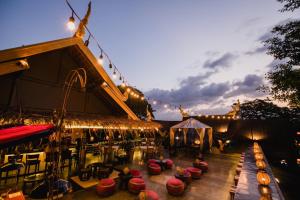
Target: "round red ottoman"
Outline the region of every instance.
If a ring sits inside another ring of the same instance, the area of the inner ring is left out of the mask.
[[[157,160],[153,159],[149,159],[147,163],[149,164],[147,165],[154,163],[156,164],[157,162]]]
[[[132,176],[134,178],[142,178],[141,172],[138,170],[134,169],[130,169],[130,172],[129,172]]]
[[[169,194],[175,196],[179,196],[183,194],[185,186],[184,187],[184,183],[180,180],[176,178],[172,178],[168,180],[166,186],[167,190]]]
[[[159,200],[159,197],[157,193],[151,190],[143,190],[145,191],[141,191],[138,198],[140,200],[146,200],[144,199],[149,200]]]
[[[102,179],[100,180],[96,190],[97,190],[98,195],[103,196],[109,196],[113,194],[115,190],[116,184],[114,180],[110,178],[105,178],[107,179]]]
[[[194,167],[198,168],[202,170],[202,172],[207,172],[208,170],[208,163],[204,161],[200,161],[199,163],[194,163]]]
[[[128,186],[128,190],[133,193],[138,194],[141,190],[145,190],[146,187],[145,182],[142,178],[133,178],[129,180]]]
[[[166,168],[168,169],[172,169],[173,165],[173,161],[170,159],[166,159]]]
[[[190,172],[193,179],[200,179],[201,177],[202,172],[201,169],[194,167],[189,167],[185,169],[188,169],[186,170]]]
[[[159,175],[161,173],[161,169],[160,165],[153,163],[152,163],[148,165],[148,170],[151,175]]]
[[[184,169],[184,174],[187,178],[185,180],[187,184],[190,184],[192,182],[192,178],[191,174],[188,170]]]

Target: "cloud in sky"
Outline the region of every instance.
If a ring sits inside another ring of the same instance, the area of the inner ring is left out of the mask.
[[[244,79],[244,80],[236,82],[231,85],[234,89],[227,93],[224,97],[226,98],[233,97],[241,95],[243,95],[251,97],[257,97],[263,95],[265,95],[264,94],[258,91],[257,92],[258,87],[264,84],[263,77],[253,74],[248,74]]]
[[[210,59],[206,61],[205,62],[203,65],[204,68],[213,69],[221,68],[225,68],[230,67],[232,63],[237,57],[238,56],[232,53],[225,53],[220,57],[216,59]]]
[[[254,55],[263,53],[264,55],[267,51],[267,46],[261,46],[259,47],[258,47],[252,50],[248,51],[245,52],[246,55]]]
[[[145,92],[146,96],[151,97],[149,98],[158,100],[164,104],[181,105],[188,110],[192,110],[196,112],[218,113],[225,113],[225,110],[228,111],[229,107],[239,96],[250,97],[256,97],[263,96],[263,94],[256,89],[264,83],[263,77],[255,74],[249,74],[239,80],[235,81],[211,82],[209,79],[215,74],[221,72],[223,68],[230,68],[231,64],[237,59],[237,56],[231,53],[226,53],[221,56],[214,59],[210,59],[205,62],[203,68],[206,67],[206,72],[200,73],[194,76],[189,76],[183,79],[179,83],[179,87],[175,89],[165,90],[156,88]],[[165,109],[160,105],[156,105],[157,111],[155,114],[158,119],[163,119],[167,116],[179,119],[177,114],[170,114],[174,112],[178,114],[178,110]]]

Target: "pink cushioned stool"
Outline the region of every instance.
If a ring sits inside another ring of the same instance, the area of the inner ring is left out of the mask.
[[[100,180],[96,190],[97,190],[98,195],[102,196],[104,197],[109,196],[113,194],[115,190],[116,184],[114,180],[110,178],[105,178],[107,179],[102,179]]]
[[[168,169],[172,169],[173,165],[173,161],[170,159],[166,159],[166,168]]]
[[[135,169],[130,169],[130,174],[131,174],[133,178],[142,178],[141,172],[139,170]]]
[[[146,187],[145,182],[142,178],[133,178],[129,180],[128,186],[128,190],[133,193],[138,194],[141,190],[145,190]]]
[[[149,190],[145,190],[141,191],[138,199],[141,200],[145,200],[143,199],[150,200],[159,200],[159,196],[158,195],[155,191]],[[142,197],[141,193],[145,193],[142,195],[145,195],[145,198],[140,198]]]
[[[185,186],[184,187],[184,183],[180,180],[176,178],[172,178],[168,180],[166,186],[167,190],[169,194],[175,196],[179,196],[183,194]]]
[[[148,170],[151,175],[159,175],[161,173],[161,169],[160,165],[153,163],[152,163],[148,165]]]
[[[202,172],[201,169],[193,167],[189,167],[185,169],[188,169],[186,170],[190,172],[193,179],[200,179],[201,177]]]

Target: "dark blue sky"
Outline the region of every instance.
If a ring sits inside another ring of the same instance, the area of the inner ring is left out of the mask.
[[[233,102],[238,98],[242,100],[263,96],[254,89],[265,82],[263,76],[269,70],[268,65],[273,61],[271,57],[266,55],[260,39],[268,33],[273,26],[281,21],[299,16],[299,12],[292,13],[280,13],[281,4],[274,0],[150,0],[93,0],[92,5],[92,13],[90,19],[89,26],[103,47],[129,82],[150,96],[168,103],[181,104],[187,109],[196,113],[222,113],[228,110]],[[0,20],[1,30],[0,49],[4,49],[73,36],[65,25],[71,13],[64,0],[0,0]],[[178,118],[178,111],[157,108],[157,117],[163,119]],[[78,13],[83,17],[88,3],[87,0],[69,0]],[[97,57],[99,52],[91,42],[90,47]]]

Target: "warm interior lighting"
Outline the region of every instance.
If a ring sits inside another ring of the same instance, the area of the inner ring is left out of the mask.
[[[72,31],[75,30],[75,20],[73,16],[73,12],[72,15],[69,19],[68,23],[67,24],[68,29]]]
[[[198,145],[200,144],[200,140],[197,139],[197,141],[196,139],[194,143]]]
[[[158,103],[155,101],[153,101],[153,104],[156,105]]]
[[[132,90],[129,88],[128,87],[126,91],[129,92]]]
[[[165,103],[164,108],[168,108],[168,105],[166,104]]]
[[[121,87],[125,88],[124,87],[126,86],[124,82],[122,82],[121,85]],[[128,89],[129,89],[129,88],[128,87]]]
[[[106,82],[103,82],[102,85],[103,87],[107,87],[108,86]]]

